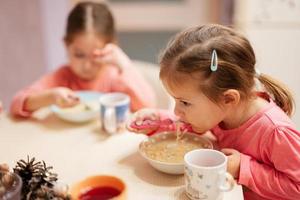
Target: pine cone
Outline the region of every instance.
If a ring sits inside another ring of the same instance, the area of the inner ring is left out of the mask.
[[[57,174],[50,171],[54,168],[51,166],[47,167],[45,161],[39,162],[35,162],[35,158],[29,159],[29,156],[27,156],[27,162],[23,160],[17,161],[17,165],[14,169],[15,173],[19,174],[23,181],[22,194],[22,200],[35,200],[39,199],[44,200],[68,200],[71,198],[66,194],[63,196],[55,192],[54,187],[56,183],[57,179]]]
[[[35,183],[34,179],[39,177],[39,172],[41,171],[42,167],[42,166],[41,162],[35,162],[35,158],[29,159],[29,156],[27,156],[27,162],[23,160],[18,161],[16,167],[13,169],[15,173],[16,173],[21,177],[23,182],[22,191],[22,199],[27,199],[26,196],[38,187],[39,187],[39,183]]]

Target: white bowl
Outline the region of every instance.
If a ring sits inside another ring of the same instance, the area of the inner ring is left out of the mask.
[[[147,145],[149,145],[168,139],[172,139],[176,140],[176,133],[172,132],[162,132],[149,137],[140,143],[139,147],[139,151],[140,153],[150,164],[152,166],[156,169],[162,172],[170,174],[183,174],[184,172],[184,162],[182,157],[182,162],[178,163],[173,163],[165,162],[157,160],[150,158],[145,152],[146,147],[147,149]],[[185,133],[182,139],[198,141],[204,149],[205,148],[213,149],[213,146],[211,142],[207,139],[202,136],[192,133]]]
[[[50,107],[52,111],[57,117],[61,119],[69,122],[80,123],[86,122],[92,120],[93,120],[98,117],[100,117],[100,110],[99,97],[103,94],[98,92],[84,91],[79,91],[81,92],[76,92],[82,103],[71,108],[61,108],[57,106],[53,105]],[[88,109],[84,108],[88,105]]]

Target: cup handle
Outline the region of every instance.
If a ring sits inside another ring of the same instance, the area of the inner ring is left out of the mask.
[[[223,177],[225,173],[226,180],[224,185],[219,185],[219,189],[224,192],[225,192],[229,191],[233,189],[235,183],[234,179],[231,174],[230,174],[227,172],[220,172],[220,177]]]
[[[104,124],[103,124],[106,131],[110,133],[113,133],[117,131],[117,127],[116,116],[115,108],[113,107],[107,107],[104,114],[104,121],[103,119]]]

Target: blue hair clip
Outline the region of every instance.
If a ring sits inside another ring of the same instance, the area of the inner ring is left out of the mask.
[[[210,68],[212,72],[213,72],[217,71],[218,65],[218,59],[216,50],[213,50],[211,59],[211,63]]]

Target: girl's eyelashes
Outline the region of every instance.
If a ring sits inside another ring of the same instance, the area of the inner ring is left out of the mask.
[[[191,104],[191,103],[181,100],[180,99],[180,103],[184,106],[190,106]]]

